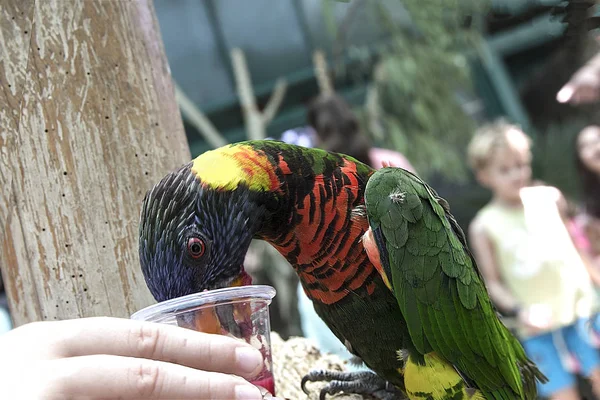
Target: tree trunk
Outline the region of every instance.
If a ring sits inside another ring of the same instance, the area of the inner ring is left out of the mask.
[[[0,265],[15,326],[37,320],[52,320],[101,315],[124,317],[153,302],[140,270],[137,250],[139,210],[146,191],[167,172],[189,160],[190,155],[153,6],[151,0],[3,0],[0,15],[0,203]]]

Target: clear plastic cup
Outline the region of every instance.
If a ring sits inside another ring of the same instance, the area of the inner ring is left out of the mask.
[[[250,285],[206,291],[177,298],[155,304],[138,311],[131,316],[132,319],[141,320],[174,325],[202,332],[220,334],[244,340],[260,350],[264,359],[264,368],[251,382],[268,390],[275,396],[274,380],[272,372],[272,359],[271,350],[269,305],[276,293],[274,287],[263,285]]]

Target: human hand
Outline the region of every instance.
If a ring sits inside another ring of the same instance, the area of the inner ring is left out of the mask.
[[[556,96],[558,102],[563,103],[570,103],[577,104],[588,103],[597,101],[600,96],[600,71],[588,65],[586,65],[573,75],[569,82],[563,86]]]
[[[242,342],[225,336],[202,333],[170,325],[107,317],[95,317],[52,322],[37,322],[24,325],[0,336],[0,353],[2,357],[0,368],[0,387],[6,398],[49,399],[98,399],[117,398],[125,400],[134,399],[228,399],[261,400],[265,398],[259,389],[242,378],[251,378],[262,369],[262,356],[258,350]]]

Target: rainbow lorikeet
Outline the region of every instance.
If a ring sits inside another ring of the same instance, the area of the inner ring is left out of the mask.
[[[374,372],[352,372],[312,371],[302,381],[330,380],[320,396],[340,392],[368,393],[380,399],[536,399],[536,380],[545,381],[544,377],[526,356],[522,347],[498,319],[460,228],[450,213],[448,204],[417,176],[399,168],[387,168],[377,171],[349,156],[272,141],[247,141],[208,151],[164,178],[147,193],[143,203],[140,227],[140,261],[147,285],[156,299],[160,301],[201,291],[249,283],[243,268],[244,257],[252,238],[266,240],[292,264],[317,312],[339,339]]]

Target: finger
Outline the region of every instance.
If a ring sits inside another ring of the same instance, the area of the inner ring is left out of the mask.
[[[580,103],[589,103],[593,102],[597,100],[598,94],[598,89],[595,87],[591,86],[583,88],[586,89],[581,93],[581,97],[579,100]]]
[[[225,374],[201,371],[165,362],[125,357],[101,355],[65,358],[46,362],[46,384],[42,398],[77,398],[84,395],[86,399],[117,398],[125,400],[132,399],[228,399],[263,400],[259,389],[241,378]]]
[[[594,89],[589,87],[584,86],[577,90],[570,100],[570,102],[576,105],[587,103],[591,102],[593,99],[593,95]]]
[[[556,98],[558,102],[563,103],[567,103],[572,97],[575,91],[573,87],[569,84],[567,84],[558,92]]]
[[[257,386],[259,389],[263,400],[268,400],[266,399],[273,400],[282,400],[282,399],[275,397],[266,389],[262,387],[258,386]]]
[[[96,317],[61,322],[69,322],[69,327],[61,327],[61,337],[57,357],[72,357],[99,354],[104,354],[142,358],[175,363],[198,369],[233,374],[249,378],[254,376],[262,369],[262,356],[258,350],[242,341],[224,336],[204,333],[169,325],[116,318]]]

